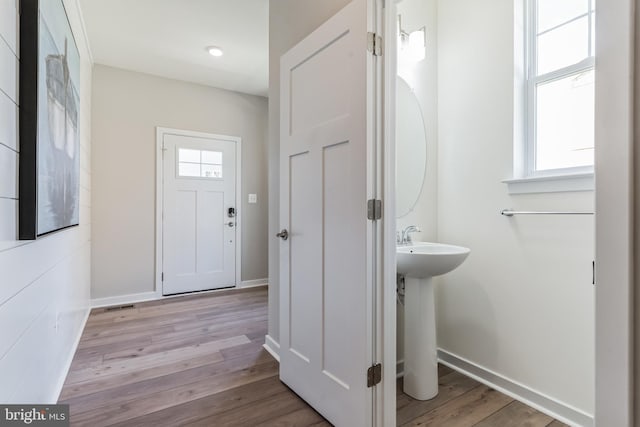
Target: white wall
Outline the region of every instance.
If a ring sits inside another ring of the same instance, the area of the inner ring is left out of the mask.
[[[349,3],[349,0],[271,0],[269,14],[269,132],[268,154],[269,170],[269,202],[268,215],[269,219],[268,234],[269,269],[268,334],[274,341],[279,342],[279,240],[274,237],[280,230],[279,205],[279,180],[280,176],[279,159],[279,147],[280,129],[279,125],[280,103],[280,57],[297,43]]]
[[[397,6],[397,12],[402,18],[402,29],[409,32],[425,27],[426,33],[426,58],[412,66],[399,69],[399,73],[407,82],[413,90],[421,108],[425,127],[427,148],[426,157],[426,167],[422,191],[412,211],[397,219],[397,229],[401,230],[410,225],[418,225],[423,232],[413,234],[412,238],[417,241],[437,242],[437,188],[438,166],[437,145],[438,131],[438,101],[437,94],[438,86],[437,63],[438,51],[437,28],[437,0],[401,0]],[[404,356],[404,307],[398,303],[397,314],[397,359],[402,360]]]
[[[33,242],[16,242],[17,188],[17,165],[19,146],[17,138],[18,90],[17,78],[18,62],[17,0],[0,0],[0,337],[0,403],[52,403],[56,401],[88,313],[90,273],[91,199],[90,127],[91,79],[92,70],[79,13],[74,1],[64,1],[82,59],[80,96],[81,134],[80,226],[49,235]]]
[[[470,247],[471,255],[461,267],[440,279],[437,288],[438,347],[586,413],[594,414],[594,291],[591,266],[594,254],[594,222],[592,217],[564,216],[506,218],[498,214],[504,208],[531,210],[593,210],[593,192],[522,195],[510,195],[501,180],[511,177],[513,146],[514,1],[509,0],[443,0],[438,2],[439,83],[438,100],[438,241]]]
[[[99,65],[94,68],[93,91],[93,179],[95,191],[93,195],[93,227],[92,299],[153,292],[155,287],[156,126],[242,137],[242,205],[239,210],[243,226],[242,249],[242,281],[266,279],[267,273],[267,147],[266,142],[267,98],[245,94]],[[247,198],[249,193],[257,194],[258,204],[248,204]]]

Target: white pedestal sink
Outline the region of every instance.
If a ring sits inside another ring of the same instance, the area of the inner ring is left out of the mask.
[[[437,353],[435,315],[434,294],[432,277],[447,273],[458,267],[470,253],[470,249],[458,246],[434,243],[416,242],[409,245],[397,247],[397,272],[405,276],[404,366],[404,392],[415,399],[426,400],[433,398],[438,394]]]

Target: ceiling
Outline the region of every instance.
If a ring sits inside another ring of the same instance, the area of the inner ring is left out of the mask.
[[[268,0],[81,0],[81,6],[95,63],[246,93],[266,96],[268,88]],[[217,58],[209,55],[206,48],[213,45],[224,48],[224,56]]]

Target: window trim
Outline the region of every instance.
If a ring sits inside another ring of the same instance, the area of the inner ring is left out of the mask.
[[[593,50],[592,42],[593,22],[590,15],[594,10],[594,0],[588,0],[588,11],[580,17],[588,16],[589,33],[588,38],[588,51],[591,56],[580,62],[537,76],[537,6],[538,0],[525,0],[524,18],[525,22],[524,29],[525,34],[524,59],[524,91],[523,122],[524,128],[522,133],[524,140],[522,154],[524,158],[516,161],[520,161],[522,165],[520,176],[508,181],[512,183],[519,180],[526,181],[538,178],[548,178],[557,177],[564,180],[571,176],[593,174],[594,166],[571,167],[545,170],[536,170],[537,137],[536,133],[537,111],[536,86],[542,83],[547,83],[595,69],[595,57],[591,54]],[[553,28],[567,24],[579,18],[575,17]]]

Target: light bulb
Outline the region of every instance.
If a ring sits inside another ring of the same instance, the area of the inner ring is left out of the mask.
[[[215,56],[213,57],[218,57],[222,56],[224,52],[223,51],[221,48],[215,46],[211,46],[207,48],[207,49],[210,55]]]

